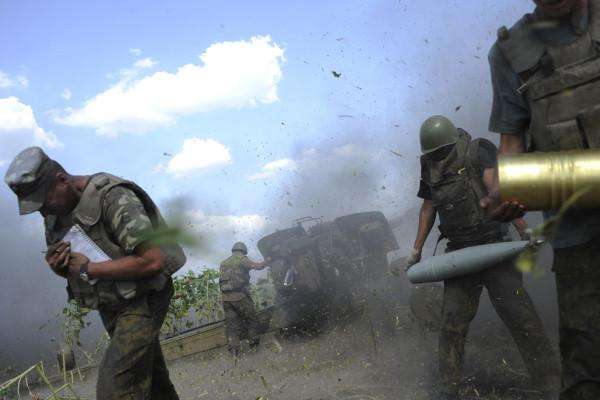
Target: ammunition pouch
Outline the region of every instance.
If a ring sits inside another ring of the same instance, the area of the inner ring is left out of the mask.
[[[219,280],[220,288],[221,292],[237,292],[250,293],[249,286],[247,283],[239,284],[235,284],[233,280],[229,279],[221,279]]]
[[[74,299],[81,305],[88,308],[97,309],[100,307],[113,307],[118,306],[147,293],[150,291],[159,291],[164,287],[169,278],[164,274],[149,280],[131,281],[121,281],[99,280],[95,285],[91,285],[83,281],[78,277],[75,279],[69,276],[67,291],[69,295],[69,299]]]

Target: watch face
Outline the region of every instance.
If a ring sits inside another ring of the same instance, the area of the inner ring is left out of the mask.
[[[80,277],[84,282],[88,282],[89,278],[87,273],[83,272],[84,273],[80,273]]]

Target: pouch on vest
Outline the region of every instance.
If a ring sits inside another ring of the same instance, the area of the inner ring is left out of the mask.
[[[227,292],[228,291],[235,291],[239,289],[240,288],[235,287],[230,279],[221,279],[219,282],[221,291]]]

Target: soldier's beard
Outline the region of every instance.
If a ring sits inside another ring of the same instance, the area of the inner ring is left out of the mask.
[[[553,18],[561,18],[569,16],[574,12],[581,12],[587,8],[588,0],[559,0],[555,2],[551,2],[540,0],[534,0],[537,5],[544,15]]]

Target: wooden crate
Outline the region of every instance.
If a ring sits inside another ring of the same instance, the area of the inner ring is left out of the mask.
[[[175,360],[184,357],[223,346],[227,343],[224,324],[223,322],[218,322],[162,341],[161,345],[165,358],[169,361]]]

